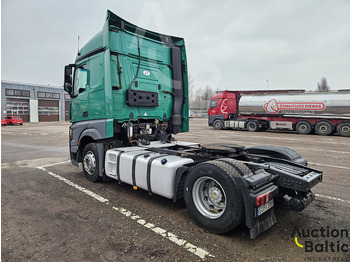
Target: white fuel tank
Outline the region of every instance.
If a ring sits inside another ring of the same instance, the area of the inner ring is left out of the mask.
[[[191,158],[184,158],[177,156],[156,153],[148,150],[145,148],[137,147],[139,148],[117,148],[106,151],[105,168],[105,172],[107,176],[125,183],[136,186],[167,198],[173,199],[175,195],[175,176],[178,168],[186,164],[194,162]]]

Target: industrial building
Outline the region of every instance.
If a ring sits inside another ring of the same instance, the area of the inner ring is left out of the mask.
[[[70,115],[70,97],[63,89],[63,87],[55,87],[31,84],[11,82],[2,80],[1,83],[1,116],[20,116],[24,122],[34,122],[57,121],[69,121]]]

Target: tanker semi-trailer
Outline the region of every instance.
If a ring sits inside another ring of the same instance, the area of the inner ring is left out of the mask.
[[[208,124],[216,129],[228,128],[237,129],[247,129],[252,132],[261,131],[265,131],[268,129],[280,129],[295,130],[300,134],[308,134],[314,132],[319,135],[329,135],[336,132],[341,136],[350,137],[350,91],[326,92],[317,92],[307,93],[302,90],[276,90],[268,92],[266,91],[227,91],[216,93],[211,99],[208,114],[209,117]]]
[[[182,38],[165,35],[143,29],[128,22],[109,11],[103,29],[79,51],[74,64],[70,64],[65,67],[64,89],[71,95],[70,155],[72,163],[77,166],[82,163],[83,172],[88,180],[95,182],[107,179],[113,179],[164,197],[176,201],[184,199],[189,212],[199,225],[214,233],[225,233],[244,223],[250,230],[251,239],[277,223],[274,213],[274,202],[277,197],[287,195],[291,209],[301,211],[313,201],[315,196],[310,189],[322,181],[322,172],[308,167],[306,160],[293,150],[285,147],[263,146],[248,148],[232,144],[221,144],[201,145],[197,143],[176,141],[172,135],[182,132],[187,132],[189,128],[187,62],[184,42]]]

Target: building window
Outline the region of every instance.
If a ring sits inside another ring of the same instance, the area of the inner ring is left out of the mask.
[[[38,90],[37,94],[38,98],[42,98],[51,99],[59,100],[60,98],[60,94],[58,93],[41,92],[39,92]]]
[[[7,101],[6,107],[6,111],[7,115],[29,115],[29,103],[27,102]]]
[[[6,89],[6,95],[9,96],[27,97],[30,97],[30,91],[28,90],[22,90],[10,89]]]

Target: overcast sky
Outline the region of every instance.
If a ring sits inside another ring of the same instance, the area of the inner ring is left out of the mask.
[[[350,89],[350,0],[310,0],[306,1],[288,0],[233,0],[229,1],[187,0],[168,1],[114,0],[109,1],[81,0],[1,0],[1,80],[56,86],[62,86],[64,65],[74,62],[77,51],[77,36],[80,35],[80,47],[84,44],[102,28],[108,9],[130,22],[147,29],[185,38],[189,71],[196,87],[204,87],[209,84],[213,89],[231,89],[242,90],[267,88],[267,79],[269,89],[298,89],[315,90],[318,81],[324,76],[332,89]]]

